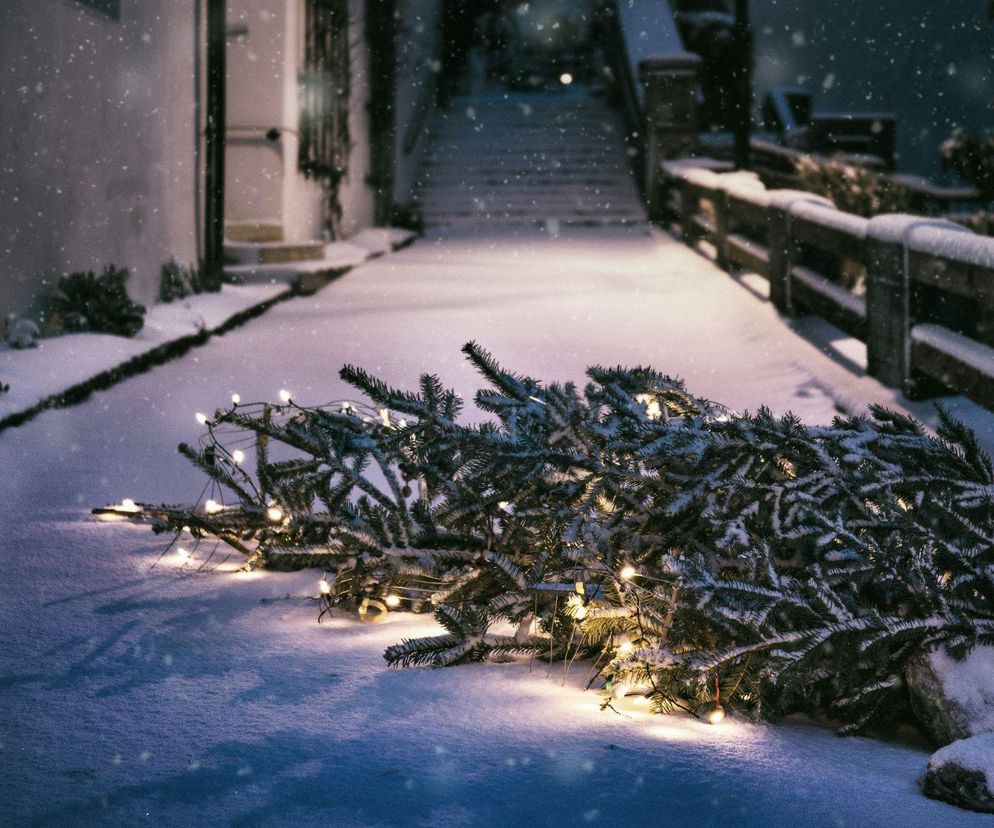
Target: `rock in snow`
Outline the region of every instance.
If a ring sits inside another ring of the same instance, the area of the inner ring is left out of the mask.
[[[28,319],[18,318],[15,314],[10,314],[7,319],[7,326],[6,341],[11,347],[20,349],[33,347],[37,345],[36,339],[40,335],[40,331],[36,323]]]
[[[977,647],[962,660],[957,661],[941,648],[922,658],[915,659],[909,666],[906,677],[916,715],[938,744],[944,745],[973,736],[994,732],[994,646]]]
[[[994,733],[986,733],[954,742],[934,753],[920,782],[923,792],[928,796],[976,811],[994,813]]]

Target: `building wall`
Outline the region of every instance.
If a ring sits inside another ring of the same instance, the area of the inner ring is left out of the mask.
[[[27,311],[63,272],[100,267],[111,262],[131,268],[134,297],[148,302],[157,294],[160,264],[171,256],[187,263],[196,259],[194,83],[194,0],[171,0],[167,3],[122,0],[119,22],[72,0],[4,0],[0,42],[0,229],[0,314]]]
[[[301,176],[297,169],[299,106],[297,82],[302,60],[301,52],[304,22],[304,0],[228,0],[228,141],[226,155],[226,220],[231,221],[273,221],[282,224],[288,242],[322,238],[325,196],[320,185]],[[351,105],[349,126],[352,144],[347,175],[341,185],[339,196],[343,208],[342,231],[347,236],[372,223],[373,195],[366,181],[370,166],[366,102],[367,92],[367,59],[363,27],[364,0],[350,0]],[[269,142],[263,135],[271,127],[281,128],[281,139]]]
[[[203,104],[204,0],[120,0],[120,19],[114,19],[74,0],[4,0],[4,20],[0,35],[0,225],[0,320],[10,312],[38,314],[59,275],[113,263],[131,269],[130,293],[147,304],[158,295],[160,265],[171,257],[188,264],[197,261],[202,189],[202,125],[196,125],[199,64],[200,100]],[[233,127],[286,127],[277,144],[259,139],[264,129],[229,130],[226,184],[226,211],[228,220],[279,220],[291,241],[321,238],[324,196],[319,186],[297,174],[298,74],[304,0],[228,0],[228,124]],[[351,150],[348,174],[340,189],[345,236],[373,223],[373,192],[367,183],[370,167],[366,98],[368,87],[363,0],[350,0],[352,61]],[[420,85],[432,82],[432,56],[438,53],[440,0],[412,0],[398,4],[411,25],[401,37],[400,61],[414,69],[398,71],[398,142],[402,141]],[[398,151],[398,192],[409,193],[418,156]]]

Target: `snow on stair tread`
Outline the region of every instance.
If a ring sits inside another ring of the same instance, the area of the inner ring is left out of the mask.
[[[439,114],[430,133],[430,143],[419,170],[415,198],[427,227],[466,227],[476,225],[629,225],[645,221],[644,210],[634,182],[620,118],[610,106],[579,87],[566,94],[493,92],[455,98],[449,110]]]

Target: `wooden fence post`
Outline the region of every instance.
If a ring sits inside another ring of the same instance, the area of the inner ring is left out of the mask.
[[[716,265],[726,271],[730,269],[728,254],[729,215],[727,191],[720,185],[715,189],[712,201],[715,214],[715,237],[713,241],[716,251]]]
[[[886,385],[906,392],[910,378],[910,293],[907,269],[906,238],[911,228],[923,220],[919,217],[901,214],[893,214],[871,218],[868,227],[864,264],[867,272],[867,372]]]
[[[698,207],[698,196],[696,187],[686,179],[679,179],[680,193],[679,205],[680,209],[680,220],[681,238],[684,243],[692,247],[696,240],[696,231],[694,225],[694,220]]]
[[[831,205],[829,200],[801,190],[771,190],[767,218],[768,223],[770,300],[779,311],[786,314],[792,311],[790,291],[790,274],[799,257],[799,247],[790,234],[790,208],[793,203],[800,201],[808,201]]]
[[[646,145],[646,167],[645,180],[650,220],[657,221],[663,216],[662,191],[659,181],[661,162],[669,158],[695,154],[698,144],[697,86],[700,57],[694,54],[683,53],[647,58],[639,62],[639,76],[644,89],[645,122],[647,134]]]

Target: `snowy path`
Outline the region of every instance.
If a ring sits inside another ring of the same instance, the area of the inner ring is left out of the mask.
[[[424,629],[431,619],[395,616],[383,625],[361,626],[344,618],[317,626],[313,573],[185,574],[169,560],[150,570],[163,544],[141,527],[89,521],[88,508],[125,497],[173,500],[195,498],[203,481],[175,451],[176,443],[197,437],[194,411],[209,411],[236,390],[246,399],[270,398],[285,386],[304,404],[343,396],[337,370],[343,362],[361,363],[393,383],[412,385],[419,371],[434,371],[467,395],[477,384],[458,351],[464,340],[477,338],[509,366],[547,379],[579,379],[586,363],[648,363],[686,378],[693,391],[739,408],[793,409],[809,421],[825,421],[840,406],[893,401],[892,395],[790,330],[751,292],[668,238],[636,230],[574,232],[564,239],[446,237],[367,264],[314,297],[295,299],[179,360],[96,395],[78,408],[50,412],[0,437],[0,539],[3,640],[0,656],[0,809],[5,824],[314,825],[608,825],[883,826],[982,825],[990,820],[924,799],[914,783],[927,758],[921,750],[835,735],[803,726],[758,727],[732,722],[716,729],[678,718],[600,713],[595,694],[579,692],[580,668],[564,687],[537,665],[491,665],[444,670],[388,671],[379,656],[386,645]],[[812,335],[827,336],[828,328],[803,322]]]

